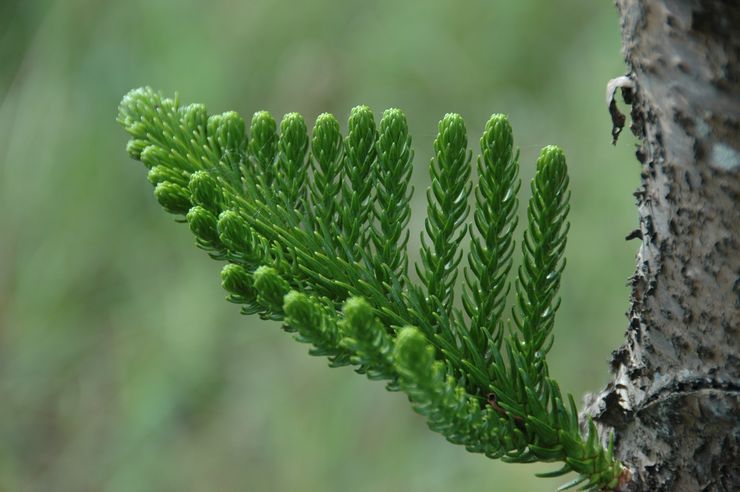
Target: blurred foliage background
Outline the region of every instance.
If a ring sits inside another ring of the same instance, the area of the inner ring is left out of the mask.
[[[401,394],[390,394],[346,368],[331,371],[273,324],[239,316],[237,307],[224,302],[216,263],[194,247],[190,231],[159,210],[141,165],[129,160],[124,150],[126,137],[115,121],[117,103],[128,89],[147,84],[170,94],[179,91],[183,102],[204,102],[214,113],[236,108],[247,118],[258,109],[302,112],[309,122],[324,110],[345,120],[352,105],[366,103],[377,111],[394,105],[406,110],[417,150],[412,250],[416,250],[422,225],[428,161],[439,117],[452,110],[465,116],[473,148],[490,113],[509,113],[522,154],[523,178],[529,180],[539,148],[552,142],[563,146],[569,159],[573,189],[569,257],[551,367],[564,390],[579,396],[606,383],[608,354],[621,342],[635,247],[623,238],[637,224],[632,195],[639,173],[629,135],[612,148],[604,94],[605,81],[623,73],[617,13],[607,0],[316,0],[307,2],[154,0],[107,1],[99,0],[33,1],[0,1],[0,485],[0,491],[520,491],[554,490],[558,481],[535,479],[532,474],[551,467],[500,464],[451,445],[429,431]]]

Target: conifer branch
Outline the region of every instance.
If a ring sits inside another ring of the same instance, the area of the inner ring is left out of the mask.
[[[407,274],[408,256],[406,249],[409,237],[407,226],[410,219],[410,201],[412,190],[408,190],[412,167],[413,152],[405,115],[399,109],[389,109],[384,112],[380,124],[379,136],[377,142],[377,163],[375,167],[375,182],[376,186],[374,215],[377,220],[370,233],[376,250],[375,273],[379,283],[385,289],[390,291],[394,281],[403,285]]]
[[[401,387],[408,395],[417,412],[429,418],[429,428],[444,435],[451,443],[464,445],[470,452],[481,452],[492,458],[499,458],[504,455],[508,447],[526,446],[520,431],[513,434],[501,433],[507,426],[504,418],[496,414],[490,406],[481,406],[479,401],[468,394],[447,372],[443,363],[436,360],[434,348],[419,330],[413,327],[405,327],[399,333],[396,339],[394,355],[401,382]]]
[[[307,162],[308,140],[306,124],[302,116],[297,113],[288,113],[283,119],[280,126],[280,134],[278,142],[278,155],[276,168],[277,172],[275,182],[278,197],[286,212],[288,217],[299,219],[299,214],[305,205],[307,177]],[[290,225],[295,225],[300,221],[297,220]]]
[[[372,111],[366,106],[357,106],[351,110],[348,125],[348,134],[345,140],[345,152],[344,169],[347,179],[342,188],[342,197],[344,205],[344,209],[340,211],[343,236],[347,246],[345,256],[348,261],[358,261],[365,256],[369,242],[372,214],[375,207],[372,194],[374,166],[376,158],[376,144],[377,132]]]
[[[316,356],[328,356],[331,368],[349,364],[350,352],[340,345],[342,336],[338,326],[334,305],[326,300],[316,299],[296,291],[291,291],[283,298],[283,307],[285,314],[285,324],[288,329],[297,331],[296,339],[302,342],[312,344],[313,348],[309,350],[310,354]]]
[[[343,163],[343,140],[337,120],[332,115],[325,113],[317,118],[313,131],[311,148],[313,167],[313,176],[309,186],[313,218],[315,222],[314,229],[322,235],[327,255],[336,255],[339,248],[337,242],[340,231],[338,224],[338,207],[344,172]]]
[[[495,114],[488,121],[480,141],[481,153],[477,162],[478,179],[475,189],[474,229],[468,256],[468,267],[465,271],[465,290],[462,298],[464,309],[470,319],[470,328],[461,336],[471,342],[465,345],[464,355],[471,360],[479,360],[481,370],[493,377],[491,366],[493,353],[499,349],[504,329],[502,316],[510,286],[508,275],[512,265],[512,254],[514,246],[513,234],[517,224],[517,194],[520,186],[518,156],[513,147],[513,131],[507,119],[503,114]],[[482,358],[474,355],[483,354]]]
[[[523,260],[518,272],[516,287],[516,303],[512,311],[513,319],[521,337],[517,345],[523,353],[530,376],[535,384],[548,375],[545,357],[553,343],[552,332],[555,314],[560,304],[557,294],[562,272],[565,267],[564,251],[568,229],[567,216],[569,209],[568,177],[564,153],[554,145],[543,149],[537,162],[537,170],[531,184],[532,195],[527,209],[528,225],[522,244]]]
[[[528,226],[522,245],[524,257],[518,272],[512,331],[505,337],[502,326],[511,266],[518,188],[518,153],[514,151],[511,127],[503,115],[494,115],[487,124],[480,145],[473,225],[467,223],[471,170],[465,125],[459,115],[448,115],[441,121],[430,171],[432,176],[421,264],[417,266],[421,284],[412,283],[406,273],[412,151],[405,115],[397,109],[385,111],[377,132],[372,112],[362,105],[351,111],[348,137],[342,138],[336,118],[325,113],[317,119],[310,141],[303,118],[294,112],[283,117],[278,136],[274,118],[264,111],[253,115],[248,139],[243,119],[233,111],[209,117],[203,105],[181,105],[147,88],[131,91],[121,102],[118,119],[131,137],[126,150],[145,165],[158,203],[188,225],[200,247],[215,259],[228,262],[220,274],[229,301],[242,305],[242,312],[278,321],[300,341],[311,345],[310,354],[328,357],[331,366],[351,365],[371,379],[385,380],[389,390],[404,390],[416,410],[427,417],[431,428],[471,451],[513,462],[562,462],[562,468],[542,476],[558,476],[575,470],[580,477],[565,486],[613,488],[622,470],[610,447],[602,448],[592,422],[582,437],[572,396],[564,399],[556,382],[549,377],[545,357],[550,348],[567,231],[568,179],[564,155],[557,147],[546,147],[539,158],[528,210]],[[469,228],[473,236],[464,277],[463,312],[454,307],[454,289],[461,261],[460,242]]]
[[[431,303],[436,311],[444,311],[447,317],[451,317],[454,295],[453,291],[462,254],[458,249],[467,229],[466,219],[469,211],[467,200],[470,193],[471,154],[467,149],[467,132],[461,116],[457,114],[448,114],[439,122],[439,133],[434,142],[435,156],[430,165],[432,183],[427,193],[428,204],[425,230],[429,240],[428,245],[422,235],[421,266],[417,266],[417,272],[423,283],[427,294],[427,302]]]
[[[344,336],[341,345],[351,353],[351,362],[358,366],[357,371],[361,373],[366,373],[369,379],[383,379],[390,380],[387,387],[391,390],[397,390],[397,376],[393,360],[393,339],[386,331],[374,314],[372,308],[362,297],[352,297],[344,304],[343,313],[343,319],[340,325]]]
[[[251,123],[250,132],[251,140],[249,143],[249,155],[254,162],[254,178],[261,178],[260,181],[263,186],[268,187],[272,186],[275,175],[274,161],[277,155],[277,146],[278,138],[277,134],[276,123],[271,114],[266,111],[259,111],[254,114]]]

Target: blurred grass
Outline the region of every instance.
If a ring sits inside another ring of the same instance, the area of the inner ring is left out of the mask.
[[[325,110],[345,120],[351,106],[363,102],[377,110],[399,106],[408,114],[417,153],[414,231],[421,231],[426,170],[437,121],[445,112],[456,111],[465,116],[473,146],[491,112],[508,112],[521,150],[523,175],[528,180],[539,148],[551,142],[563,146],[569,158],[573,190],[569,260],[551,365],[563,388],[578,396],[606,382],[608,353],[621,341],[634,247],[622,238],[636,223],[631,194],[639,178],[628,137],[613,149],[603,94],[606,80],[623,72],[616,15],[611,2],[586,0],[330,1],[291,2],[101,1],[6,1],[0,3],[0,399],[0,491],[384,491],[553,490],[558,482],[531,476],[543,466],[502,465],[450,445],[429,431],[400,394],[390,394],[346,369],[329,370],[273,325],[238,316],[238,309],[223,302],[215,263],[193,247],[190,233],[158,209],[141,165],[130,161],[124,151],[126,137],[114,121],[118,102],[127,89],[147,84],[190,102],[204,102],[214,113],[234,108],[247,117],[255,110],[301,111],[309,121]]]

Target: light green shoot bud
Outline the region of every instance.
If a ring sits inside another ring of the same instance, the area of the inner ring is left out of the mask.
[[[554,174],[562,174],[566,169],[566,160],[564,152],[558,147],[554,145],[550,145],[543,148],[537,161],[537,172],[546,171],[551,172]]]
[[[461,115],[454,113],[447,113],[439,123],[438,128],[438,135],[434,142],[435,152],[443,158],[445,162],[457,159],[463,159],[467,150],[467,134],[465,125]],[[450,152],[461,153],[462,157],[454,155],[448,155]]]
[[[218,120],[213,123],[209,119],[209,136],[214,137],[222,151],[237,152],[243,151],[246,144],[245,127],[245,123],[242,117],[233,111],[220,114]]]
[[[192,195],[193,202],[215,213],[219,213],[222,199],[222,194],[218,183],[215,178],[205,171],[197,171],[191,175],[189,183],[189,188]]]
[[[151,168],[147,176],[148,181],[154,185],[167,181],[180,185],[184,187],[186,186],[189,180],[185,173],[162,165],[158,165]]]
[[[161,96],[148,87],[144,87],[130,90],[123,98],[119,107],[118,121],[122,124],[131,135],[137,138],[144,138],[146,135],[139,132],[134,132],[132,127],[135,123],[139,122],[145,109],[160,103]]]
[[[217,230],[217,220],[213,213],[201,206],[197,205],[190,209],[186,216],[187,221],[193,234],[202,241],[210,245],[217,246],[219,242],[219,236]]]
[[[408,135],[408,124],[404,113],[400,110],[395,108],[384,110],[380,123],[380,127],[378,143],[378,152],[383,155],[382,161],[396,162],[402,154],[408,151],[407,147]]]
[[[321,326],[321,312],[318,306],[306,295],[296,291],[291,291],[284,296],[284,302],[283,307],[286,318],[286,323],[300,332],[315,330]]]
[[[539,199],[550,206],[548,213],[555,214],[567,213],[569,207],[568,202],[570,194],[567,187],[569,181],[566,160],[564,152],[558,146],[550,145],[543,148],[537,161],[537,170],[534,178],[532,184],[533,195],[540,195]]]
[[[141,157],[142,152],[149,146],[149,142],[147,140],[139,139],[132,139],[127,142],[126,150],[130,157],[137,160],[142,160]]]
[[[376,321],[371,307],[362,297],[352,297],[346,301],[343,308],[344,318],[342,326],[345,336],[366,339],[370,338]]]
[[[281,313],[283,305],[284,297],[290,289],[289,285],[278,273],[274,268],[266,266],[261,266],[254,272],[254,286],[257,292],[257,301],[273,313]]]
[[[254,114],[251,123],[250,131],[251,137],[249,144],[249,149],[250,153],[258,162],[263,172],[265,172],[268,185],[271,180],[273,173],[272,167],[277,153],[277,139],[276,122],[270,113],[266,111],[261,111]]]
[[[235,253],[242,253],[246,254],[250,252],[252,244],[252,232],[247,222],[237,213],[231,210],[223,211],[219,216],[217,227],[220,240],[229,250]]]
[[[314,345],[308,352],[314,355],[325,355],[330,356],[330,365],[336,367],[349,363],[349,354],[339,344],[339,335],[336,323],[335,310],[318,299],[296,291],[292,291],[285,295],[283,307],[285,315],[285,328],[289,331],[297,330],[296,340]]]
[[[226,291],[240,299],[250,299],[254,296],[254,291],[252,278],[248,271],[241,266],[234,264],[226,264],[221,272],[222,286]]]
[[[203,104],[190,104],[179,109],[179,110],[184,128],[188,131],[197,131],[202,134],[204,134],[208,120],[208,114],[206,108]]]
[[[376,316],[374,310],[367,301],[360,297],[352,297],[345,302],[343,309],[343,318],[340,324],[343,338],[340,344],[352,354],[350,361],[360,366],[359,371],[367,374],[370,379],[383,379],[390,380],[389,389],[397,389],[396,376],[396,371],[393,365],[393,353],[394,349],[393,340]]]
[[[426,374],[430,372],[435,359],[434,349],[427,341],[426,337],[417,328],[408,326],[401,329],[397,336],[394,353],[394,358],[400,373],[415,374]]]
[[[127,131],[131,132],[133,123],[141,121],[143,117],[151,117],[155,111],[169,111],[173,105],[171,99],[164,98],[150,87],[143,87],[129,91],[124,97],[119,107],[119,115],[118,120],[127,127]],[[146,134],[137,134],[135,136],[143,138]]]
[[[187,188],[168,181],[165,181],[158,184],[155,188],[154,193],[156,198],[162,207],[168,212],[174,214],[186,214],[191,207],[190,194]]]
[[[340,131],[339,123],[334,116],[328,113],[323,113],[318,116],[313,130],[312,143],[312,151],[313,155],[323,170],[329,170],[341,151],[342,147],[342,137]]]
[[[374,160],[375,150],[374,146],[376,137],[376,127],[372,110],[367,106],[355,106],[351,111],[348,123],[349,130],[347,139],[348,143],[348,151],[355,163],[363,163],[368,166]]]
[[[158,145],[148,145],[141,153],[140,158],[144,165],[150,169],[156,166],[164,166],[168,167],[169,159],[168,152]]]
[[[512,128],[507,118],[504,114],[493,114],[488,121],[485,126],[484,132],[480,140],[481,151],[486,160],[491,161],[500,161],[507,163],[511,158],[513,150],[513,133]],[[492,155],[497,157],[495,159],[490,156]]]
[[[219,126],[221,125],[223,118],[223,114],[214,114],[209,117],[207,123],[207,133],[208,137],[213,137],[217,134]]]
[[[280,135],[278,143],[279,150],[286,160],[295,165],[303,162],[308,145],[307,127],[303,118],[299,113],[292,112],[285,115],[281,121],[280,130]]]

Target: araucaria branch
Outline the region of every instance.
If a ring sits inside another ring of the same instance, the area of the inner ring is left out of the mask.
[[[385,380],[390,391],[404,390],[416,411],[427,417],[430,428],[470,451],[511,462],[562,462],[562,468],[541,476],[558,476],[574,471],[579,477],[562,487],[615,488],[623,468],[612,456],[611,444],[604,449],[591,422],[582,436],[572,396],[563,397],[557,383],[549,377],[546,356],[553,342],[554,317],[559,305],[558,290],[563,269],[569,205],[568,176],[564,153],[553,145],[543,149],[537,162],[522,243],[522,262],[516,270],[514,307],[507,311],[520,180],[518,155],[507,118],[499,113],[489,118],[481,138],[475,187],[465,124],[459,114],[447,114],[440,122],[430,169],[431,181],[416,284],[408,277],[408,245],[413,149],[405,114],[397,109],[385,110],[377,127],[371,109],[361,105],[351,110],[346,138],[333,115],[320,114],[309,137],[305,120],[297,113],[286,114],[279,126],[268,112],[254,113],[248,139],[244,120],[234,112],[209,116],[202,104],[182,105],[146,87],[128,92],[120,106],[118,120],[131,137],[127,153],[147,167],[156,198],[165,210],[188,223],[199,247],[226,264],[220,275],[230,301],[242,305],[242,312],[281,322],[299,341],[311,344],[310,354],[328,357],[331,366],[351,365],[371,379]],[[463,263],[462,242],[469,236],[470,248]],[[454,301],[457,284],[463,284],[460,306]],[[468,198],[474,194],[472,213]]]

